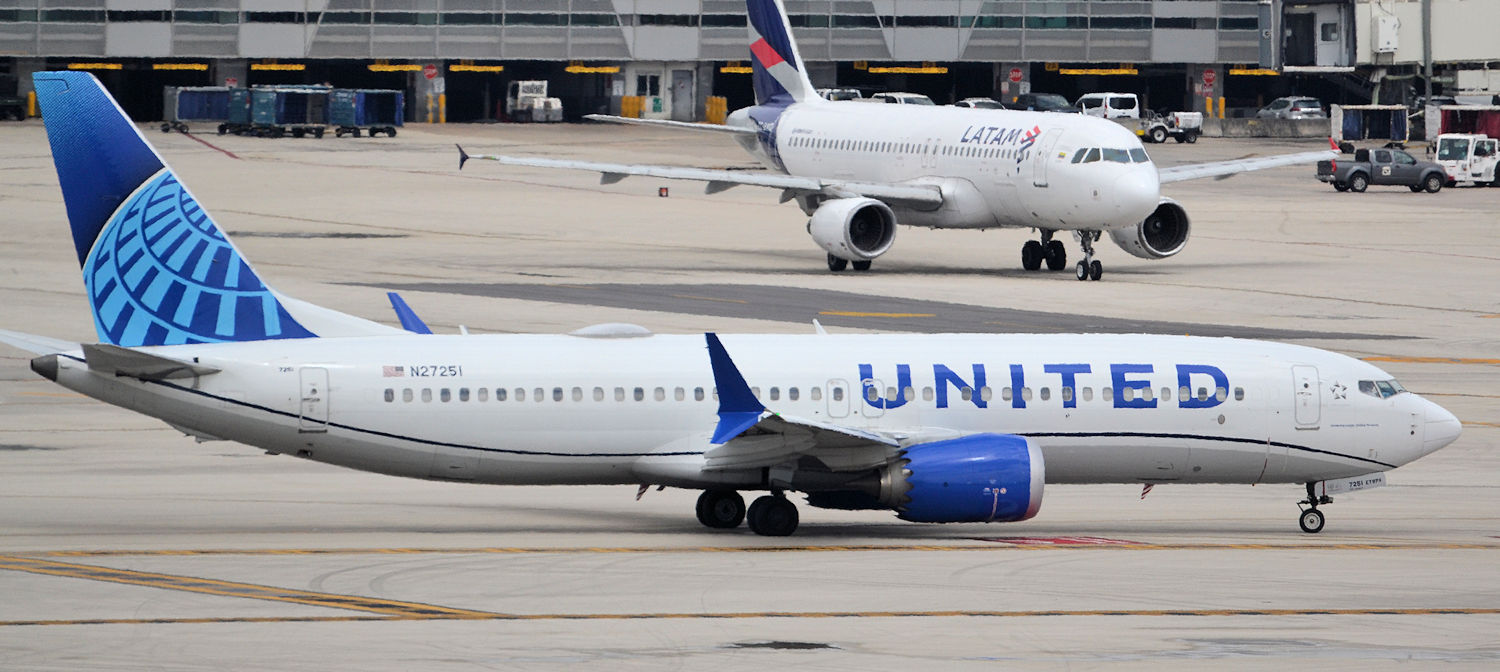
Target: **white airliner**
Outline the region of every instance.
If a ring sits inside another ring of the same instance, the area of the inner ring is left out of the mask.
[[[652,335],[639,328],[608,324],[565,335],[431,335],[402,302],[393,301],[407,332],[298,301],[269,289],[94,77],[82,72],[35,74],[35,81],[100,342],[85,345],[4,330],[0,341],[34,353],[32,371],[78,393],[157,418],[198,439],[229,439],[277,453],[396,476],[500,484],[627,484],[700,489],[698,520],[712,528],[748,527],[762,535],[790,535],[798,525],[797,509],[784,493],[801,491],[815,507],[894,510],[904,520],[923,522],[1017,521],[1037,515],[1046,483],[1306,483],[1301,527],[1319,531],[1328,494],[1381,482],[1382,473],[1452,443],[1461,431],[1454,415],[1403,388],[1386,372],[1350,357],[1305,347],[1236,339],[1146,335]],[[768,491],[747,509],[739,491]]]
[[[1021,252],[1023,268],[1058,270],[1066,267],[1066,250],[1054,233],[1072,230],[1085,256],[1075,267],[1077,278],[1098,280],[1103,272],[1093,246],[1105,233],[1131,256],[1157,260],[1179,254],[1187,243],[1191,223],[1184,207],[1160,194],[1160,184],[1330,159],[1338,153],[1327,150],[1157,169],[1135,134],[1113,122],[1086,115],[824,100],[816,94],[797,51],[781,0],[747,0],[756,106],[735,111],[723,126],[590,115],[594,119],[728,134],[773,172],[765,173],[493,155],[467,155],[460,147],[460,167],[471,157],[513,165],[598,171],[607,185],[632,175],[704,181],[710,194],[743,184],[782,189],[782,201],[795,199],[810,218],[807,231],[826,253],[829,270],[864,269],[893,246],[897,224],[937,228],[1030,228],[1040,232],[1040,239],[1025,242]]]

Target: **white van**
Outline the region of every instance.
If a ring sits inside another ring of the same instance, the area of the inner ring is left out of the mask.
[[[1114,93],[1110,92],[1087,94],[1079,98],[1075,104],[1075,108],[1082,114],[1109,119],[1120,118],[1140,118],[1139,102],[1135,93]]]

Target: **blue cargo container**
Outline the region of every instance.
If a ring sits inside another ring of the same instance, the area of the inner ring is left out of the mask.
[[[167,87],[164,91],[164,121],[160,127],[163,132],[174,130],[188,132],[187,121],[211,122],[222,124],[228,121],[231,95],[231,89],[227,87]]]
[[[336,89],[329,95],[328,124],[336,127],[336,135],[341,137],[348,134],[358,138],[362,131],[367,131],[371,137],[383,132],[392,137],[396,135],[396,127],[402,126],[404,121],[404,92],[394,90],[349,89]]]
[[[253,135],[265,137],[279,137],[289,134],[299,138],[308,135],[321,138],[327,121],[327,102],[331,88],[319,86],[266,86],[249,89],[239,88],[230,90],[227,123],[220,128],[220,134],[230,132],[241,135]]]

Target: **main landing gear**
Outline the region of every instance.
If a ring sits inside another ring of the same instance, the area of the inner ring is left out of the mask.
[[[1044,261],[1049,271],[1057,271],[1066,267],[1066,251],[1061,242],[1053,239],[1053,230],[1043,229],[1040,232],[1041,241],[1033,240],[1027,241],[1022,248],[1022,264],[1024,269],[1030,271],[1039,270]]]
[[[706,490],[699,496],[696,509],[699,522],[708,527],[718,529],[731,529],[739,526],[741,522],[747,522],[752,532],[764,536],[790,536],[799,525],[799,516],[796,506],[784,496],[783,492],[778,490],[758,498],[746,509],[743,499],[735,490]]]
[[[1325,516],[1317,507],[1321,504],[1330,504],[1334,500],[1326,495],[1320,496],[1315,495],[1315,482],[1308,482],[1306,486],[1307,498],[1297,503],[1302,510],[1299,519],[1299,525],[1303,532],[1313,534],[1320,532],[1323,528],[1325,523]]]
[[[841,257],[828,253],[827,260],[828,269],[833,272],[842,272],[852,264],[853,270],[858,271],[869,271],[873,260],[850,261]]]
[[[1093,243],[1099,240],[1102,232],[1098,231],[1075,231],[1074,235],[1079,241],[1084,253],[1084,259],[1077,264],[1075,270],[1077,279],[1081,281],[1088,280],[1098,281],[1102,275],[1102,264],[1097,260],[1093,259],[1094,253]]]

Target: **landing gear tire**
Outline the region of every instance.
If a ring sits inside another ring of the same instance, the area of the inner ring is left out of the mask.
[[[705,490],[698,499],[696,509],[698,520],[706,527],[717,529],[732,529],[738,527],[746,518],[746,505],[738,492],[731,490]]]
[[[1369,182],[1368,177],[1362,174],[1357,174],[1348,179],[1348,185],[1350,190],[1356,193],[1361,193],[1367,190]]]
[[[827,255],[827,263],[828,269],[832,272],[839,272],[843,271],[848,267],[849,261],[843,258],[830,254]]]
[[[863,260],[861,261],[855,261],[851,263],[852,269],[855,271],[867,271],[871,268],[872,262],[871,260]]]
[[[1023,245],[1022,252],[1022,264],[1024,270],[1031,271],[1039,270],[1044,260],[1045,256],[1044,248],[1040,242],[1035,240],[1029,240]]]
[[[1325,517],[1323,513],[1315,508],[1311,508],[1303,511],[1299,517],[1299,526],[1304,533],[1314,534],[1320,532],[1323,528],[1325,524]]]
[[[1090,266],[1087,262],[1081,261],[1076,264],[1075,271],[1077,279],[1081,281],[1088,280],[1090,275]]]
[[[753,532],[762,536],[790,536],[796,529],[799,522],[799,516],[795,505],[778,494],[762,496],[754,501],[750,507],[747,516],[748,525]]]
[[[1090,263],[1089,270],[1089,279],[1095,281],[1101,280],[1102,274],[1102,262],[1095,260]]]
[[[1093,258],[1094,254],[1094,244],[1103,233],[1098,231],[1078,231],[1074,233],[1083,248],[1084,258],[1075,267],[1075,274],[1078,280],[1099,280],[1102,276],[1102,263]]]
[[[1444,185],[1441,177],[1437,175],[1429,175],[1423,182],[1423,188],[1429,193],[1438,193]]]
[[[1067,258],[1065,249],[1061,241],[1055,240],[1051,240],[1046,243],[1044,247],[1045,259],[1046,264],[1049,271],[1059,271],[1066,267]]]

